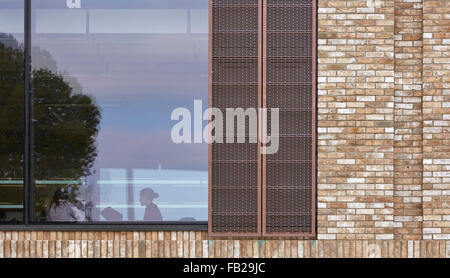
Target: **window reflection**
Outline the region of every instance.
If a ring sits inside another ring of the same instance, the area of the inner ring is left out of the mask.
[[[169,136],[173,123],[170,119],[171,111],[178,107],[192,108],[194,99],[201,99],[206,106],[208,93],[207,80],[208,61],[207,52],[207,0],[143,1],[97,1],[81,1],[81,9],[70,9],[57,1],[33,1],[33,45],[32,56],[34,83],[34,108],[33,123],[34,135],[35,219],[40,222],[139,221],[207,221],[207,144],[173,144]]]
[[[23,34],[24,30],[23,19],[24,10],[22,1],[12,1],[0,0],[0,223],[11,223],[23,221],[23,154],[24,140],[23,117],[24,86],[23,73],[24,64],[23,45]]]

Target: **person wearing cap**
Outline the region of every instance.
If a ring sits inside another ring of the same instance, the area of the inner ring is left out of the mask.
[[[154,199],[159,197],[159,194],[155,192],[150,188],[146,188],[140,191],[140,201],[141,205],[146,207],[144,216],[143,220],[146,221],[162,221],[162,216],[160,211],[158,207],[153,201]]]

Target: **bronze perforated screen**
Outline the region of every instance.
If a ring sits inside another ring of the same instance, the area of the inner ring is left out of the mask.
[[[314,100],[315,58],[314,5],[313,0],[265,0],[264,11],[264,64],[265,100],[263,104],[268,108],[279,108],[279,149],[277,153],[264,155],[263,204],[263,235],[314,235],[314,186],[315,182],[314,171],[315,141],[314,130],[315,98]],[[268,113],[268,124],[272,120]]]
[[[279,150],[274,154],[262,154],[260,143],[249,143],[247,139],[245,143],[210,144],[209,205],[209,231],[212,236],[250,235],[279,236],[313,236],[315,232],[315,49],[315,0],[210,0],[210,107],[216,107],[225,112],[225,108],[279,108]],[[267,115],[268,134],[272,134],[270,110]],[[263,114],[259,114],[258,121],[262,121]]]
[[[218,0],[211,0],[210,5],[210,62],[210,105],[220,109],[223,113],[225,120],[225,108],[258,108],[260,104],[261,80],[261,55],[260,18],[261,6],[260,1],[252,0],[232,1]],[[235,137],[233,143],[214,143],[210,145],[210,211],[209,230],[212,235],[258,235],[260,231],[261,206],[260,163],[259,147],[257,143],[250,143],[247,135],[245,143],[238,143]]]

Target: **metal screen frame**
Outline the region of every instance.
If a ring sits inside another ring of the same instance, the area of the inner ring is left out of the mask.
[[[212,156],[213,150],[212,142],[208,144],[208,233],[210,237],[256,237],[262,235],[262,228],[261,224],[262,214],[262,206],[261,201],[262,191],[261,170],[262,172],[261,162],[262,160],[260,152],[260,145],[261,143],[258,137],[257,145],[258,149],[257,184],[257,233],[245,232],[213,232],[213,203],[212,199],[213,166],[212,164],[213,160]],[[209,89],[208,97],[209,107],[213,107],[213,62],[213,44],[212,46],[213,38],[213,0],[208,0],[209,27],[208,64],[208,91]],[[262,2],[258,0],[258,57],[258,80],[257,91],[261,93],[262,89],[262,36],[261,32],[262,28]],[[261,94],[258,92],[258,107],[261,107]],[[258,114],[258,130],[260,125],[260,118]],[[211,128],[208,133],[211,137]],[[241,4],[234,4],[238,6]],[[233,5],[234,3],[229,4]]]
[[[316,74],[317,41],[316,20],[317,0],[311,0],[312,9],[312,25],[311,29],[312,37],[312,58],[311,56],[312,64],[311,90],[312,98],[311,110],[312,128],[312,142],[311,167],[312,189],[311,196],[312,206],[311,233],[294,232],[268,232],[266,226],[267,222],[266,219],[267,215],[266,213],[267,207],[266,203],[267,195],[267,158],[265,154],[263,155],[262,190],[263,194],[262,207],[262,236],[267,237],[316,237],[316,155],[316,84],[317,72]],[[263,0],[263,6],[263,57],[263,108],[267,107],[266,98],[267,100],[267,0]]]
[[[293,237],[297,238],[302,237],[315,237],[316,233],[316,155],[316,83],[317,75],[316,71],[317,45],[317,18],[316,14],[317,6],[317,0],[311,0],[312,9],[312,24],[311,28],[312,42],[311,46],[312,50],[311,64],[312,68],[311,85],[311,114],[312,147],[311,150],[311,179],[312,184],[311,195],[312,208],[311,217],[311,232],[307,233],[298,232],[292,232],[288,233],[282,232],[268,232],[266,228],[266,211],[267,161],[266,155],[260,153],[261,142],[258,137],[258,152],[259,156],[258,175],[258,193],[260,197],[258,205],[258,233],[232,233],[234,232],[221,233],[213,232],[212,225],[212,144],[209,144],[209,173],[208,179],[209,183],[208,214],[209,217],[208,226],[209,235],[213,237],[283,237]],[[258,100],[258,108],[267,108],[267,0],[258,0],[258,19],[259,29],[258,46],[259,62],[258,74],[259,78],[258,83],[258,90],[260,93]],[[212,86],[212,52],[212,38],[213,34],[212,21],[212,4],[213,0],[209,0],[209,103],[209,107],[213,107],[212,94],[213,87]],[[261,127],[262,120],[262,115],[258,115],[258,126]]]

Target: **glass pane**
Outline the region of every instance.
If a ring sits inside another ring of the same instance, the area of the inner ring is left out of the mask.
[[[11,223],[23,221],[23,165],[24,135],[24,112],[23,108],[24,94],[24,82],[23,78],[24,68],[23,42],[24,36],[24,12],[23,1],[0,0],[0,223]]]
[[[208,154],[206,143],[188,144],[176,144],[171,138],[171,130],[177,122],[170,119],[173,110],[181,106],[193,111],[194,100],[200,100],[205,110],[208,104],[208,33],[207,0],[165,0],[149,1],[76,0],[72,1],[33,1],[33,43],[32,56],[34,83],[34,139],[35,219],[39,222],[156,221],[207,221]]]

